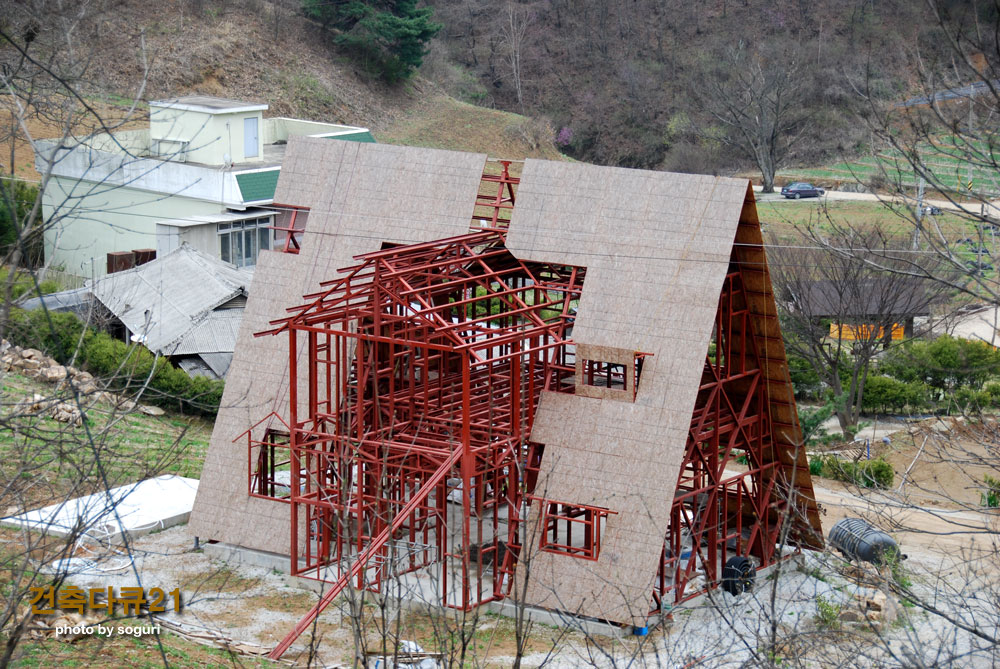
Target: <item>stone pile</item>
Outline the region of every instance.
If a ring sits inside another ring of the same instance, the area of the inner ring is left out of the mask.
[[[16,413],[23,415],[46,415],[58,421],[72,424],[77,426],[82,425],[82,413],[75,404],[54,398],[47,398],[39,394],[34,394],[33,398],[20,403],[16,406]]]
[[[55,384],[70,383],[80,394],[89,395],[99,391],[98,385],[91,374],[71,366],[62,366],[54,359],[33,348],[23,348],[12,344],[6,340],[0,340],[0,372],[12,371],[27,377]]]
[[[57,390],[72,389],[91,400],[107,402],[120,411],[131,411],[135,409],[152,416],[164,415],[164,411],[158,407],[139,405],[132,400],[102,390],[93,376],[87,372],[68,365],[61,365],[54,359],[33,348],[23,348],[3,339],[0,343],[0,373],[13,372],[29,378],[56,385]],[[82,419],[80,411],[74,403],[35,395],[34,400],[21,403],[19,410],[34,414],[46,414],[59,421],[79,425]]]

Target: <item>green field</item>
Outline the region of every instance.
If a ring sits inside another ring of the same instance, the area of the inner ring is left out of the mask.
[[[967,193],[970,179],[972,183],[971,194],[992,197],[1000,195],[1000,171],[991,166],[1000,163],[1000,148],[979,140],[963,143],[952,136],[942,136],[932,143],[921,144],[918,148],[923,162],[932,174],[934,182],[957,193]],[[868,184],[884,176],[888,183],[917,188],[918,179],[911,166],[902,153],[894,149],[886,149],[871,156],[814,168],[791,168],[778,171],[778,176],[786,180],[806,180],[834,186],[844,183],[857,182]]]
[[[57,395],[53,387],[9,371],[3,376],[0,412],[0,477],[7,484],[20,479],[26,492],[25,505],[47,504],[83,480],[96,487],[101,477],[95,465],[95,450],[111,486],[125,484],[162,474],[173,474],[199,479],[213,424],[202,418],[187,418],[174,415],[150,416],[137,411],[126,413],[115,411],[111,404],[83,398],[87,418],[83,425],[75,426],[52,419],[43,411],[32,416],[23,406],[35,396],[51,398]]]

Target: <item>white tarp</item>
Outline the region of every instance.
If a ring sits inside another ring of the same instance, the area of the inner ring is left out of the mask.
[[[28,528],[54,536],[66,536],[76,531],[103,543],[120,541],[121,528],[133,535],[186,522],[194,503],[199,481],[195,479],[169,475],[151,479],[51,505],[16,516],[0,518],[0,524]]]

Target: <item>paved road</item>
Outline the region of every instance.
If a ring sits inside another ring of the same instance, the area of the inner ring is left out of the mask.
[[[825,195],[819,198],[809,198],[798,200],[790,200],[784,197],[778,192],[766,194],[762,192],[762,187],[754,185],[754,189],[757,202],[780,201],[799,206],[812,206],[827,201],[859,201],[876,202],[883,201],[902,202],[915,206],[914,198],[889,197],[877,195],[870,193],[860,193],[828,190]],[[933,206],[944,210],[961,211],[963,205],[940,199],[924,199],[925,206]],[[995,218],[1000,218],[1000,199],[988,204],[990,215]],[[981,209],[981,203],[965,203],[965,211],[979,216]]]

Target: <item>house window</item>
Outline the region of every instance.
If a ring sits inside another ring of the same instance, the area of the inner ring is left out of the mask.
[[[220,241],[220,256],[223,261],[231,263],[239,267],[251,267],[255,265],[259,251],[271,249],[271,216],[219,224],[218,229]]]
[[[578,505],[542,499],[541,528],[540,550],[548,552],[565,554],[585,559],[597,560],[599,556],[602,536],[608,515],[617,513],[601,507]]]

